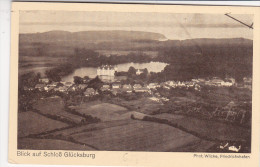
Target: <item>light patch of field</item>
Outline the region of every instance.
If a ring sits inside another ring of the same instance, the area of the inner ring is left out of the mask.
[[[87,125],[85,125],[77,127],[70,128],[66,129],[51,133],[47,134],[47,136],[50,135],[55,137],[56,136],[62,136],[68,138],[66,137],[73,136],[75,134],[83,133],[92,131],[99,130],[112,127],[121,126],[126,125],[132,122],[132,120],[128,119],[130,120],[121,120],[111,121],[95,123]],[[43,138],[46,135],[42,135]]]
[[[63,100],[59,97],[54,97],[56,98],[47,98],[38,100],[33,106],[33,107],[41,112],[41,113],[46,114],[54,115],[59,116],[63,118],[65,118],[71,121],[76,123],[80,123],[83,118],[83,117],[76,115],[70,113],[65,111],[64,108],[64,104]]]
[[[117,120],[126,118],[130,118],[130,115],[129,117],[123,114],[129,113],[127,112],[129,111],[125,108],[114,104],[98,102],[92,102],[90,103],[84,103],[78,106],[74,106],[70,107],[70,108],[74,109],[79,112],[83,114],[90,115],[94,117],[100,118],[103,121]]]
[[[145,97],[137,100],[133,100],[127,101],[126,100],[114,101],[113,102],[120,105],[132,110],[146,114],[150,114],[154,112],[155,111],[159,110],[161,106],[161,103],[157,102],[156,102],[152,100],[147,97]]]
[[[66,61],[67,60],[63,57],[46,57],[36,56],[38,57],[30,56],[20,56],[19,59],[19,75],[22,75],[30,72],[41,73],[42,76],[45,76],[45,71],[57,66],[57,64],[65,63]]]
[[[61,140],[49,139],[38,139],[28,138],[24,138],[22,139],[18,139],[18,149],[22,149],[37,150],[96,150],[86,145],[84,145],[77,144],[70,142]]]
[[[118,121],[114,121],[104,122],[93,124],[87,125],[80,127],[68,129],[58,132],[51,134],[53,136],[57,135],[73,137],[73,139],[79,142],[87,144],[95,147],[100,150],[123,151],[171,151],[180,147],[190,144],[194,142],[198,142],[200,139],[190,134],[175,128],[167,125],[150,122],[146,122],[134,120],[122,120]]]
[[[29,111],[25,112],[18,113],[18,137],[22,137],[27,136],[31,134],[36,134],[52,130],[65,127],[68,126],[68,125],[62,122],[54,120],[48,118],[33,112]]]
[[[163,151],[174,150],[174,149],[195,141],[200,140],[199,138],[177,129],[170,126],[156,123],[145,122],[139,121],[133,121],[129,124],[120,126],[116,126],[88,132],[76,134],[73,135],[73,138],[78,141],[95,146],[101,150],[122,151]]]

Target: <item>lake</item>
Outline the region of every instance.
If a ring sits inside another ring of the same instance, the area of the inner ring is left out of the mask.
[[[166,65],[168,65],[167,63],[157,62],[151,62],[149,63],[126,63],[117,65],[118,71],[119,72],[124,71],[124,72],[128,71],[129,67],[131,67],[131,66],[137,69],[142,69],[147,68],[148,72],[160,72],[164,69]],[[75,70],[74,71],[74,72],[62,78],[62,81],[69,82],[73,82],[74,80],[73,76],[79,76],[81,77],[88,76],[91,78],[95,78],[97,75],[97,68],[95,67],[83,67]],[[104,77],[100,79],[106,80],[110,80],[113,81],[119,79],[124,79],[121,77],[110,77],[108,78],[104,76]]]

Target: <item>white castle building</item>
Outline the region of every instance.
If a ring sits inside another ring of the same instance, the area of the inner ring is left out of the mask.
[[[97,68],[97,75],[100,76],[114,76],[116,71],[117,71],[117,67],[110,65],[102,65],[102,66]]]

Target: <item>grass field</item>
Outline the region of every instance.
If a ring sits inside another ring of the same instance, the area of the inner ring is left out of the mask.
[[[66,141],[61,140],[49,139],[38,139],[28,138],[24,138],[22,139],[18,139],[18,149],[22,149],[37,150],[94,150],[93,148],[86,146]]]
[[[31,134],[36,134],[56,129],[61,128],[68,126],[68,125],[62,122],[54,120],[48,118],[33,112],[29,111],[28,112],[24,112],[18,113],[18,137],[22,137],[27,136]]]
[[[57,66],[57,64],[66,63],[66,59],[63,57],[49,57],[41,56],[43,57],[37,56],[38,57],[30,56],[20,56],[19,59],[19,75],[21,75],[30,72],[41,73],[42,77],[43,76],[45,75],[45,71],[52,68]]]
[[[101,101],[96,101],[94,102],[84,103],[80,105],[76,106],[71,106],[70,108],[74,109],[79,112],[83,114],[90,115],[94,117],[100,118],[103,121],[108,121],[113,120],[124,119],[125,113],[126,115],[129,111],[125,108],[114,104],[99,102]],[[130,116],[127,117],[130,118]]]
[[[113,100],[113,103],[118,104],[127,108],[134,111],[140,112],[146,114],[150,114],[159,109],[160,109],[161,105],[161,103],[153,101],[146,97],[143,97],[143,98],[136,100],[129,100],[131,101],[122,100],[116,101],[118,100]]]
[[[166,119],[181,126],[190,131],[196,132],[201,135],[203,136],[207,136],[212,139],[224,140],[241,141],[246,141],[250,139],[251,134],[250,129],[249,129],[235,125],[227,124],[222,122],[218,122],[213,120],[208,120],[200,119],[192,117],[182,116],[172,114],[168,114],[164,113],[166,114],[161,114],[155,115],[152,117],[163,118],[161,119]]]
[[[181,147],[185,147],[191,145],[195,142],[200,142],[202,140],[190,134],[170,126],[156,123],[133,120],[124,120],[104,122],[93,124],[75,128],[68,129],[57,132],[50,134],[54,137],[57,136],[72,137],[76,141],[90,145],[99,149],[100,150],[123,151],[173,151]]]
[[[64,108],[64,103],[61,98],[57,97],[53,98],[47,98],[39,100],[33,105],[33,107],[41,112],[41,113],[46,114],[60,116],[60,117],[65,118],[75,123],[80,123],[83,118],[83,117],[76,115],[70,113],[65,111]]]

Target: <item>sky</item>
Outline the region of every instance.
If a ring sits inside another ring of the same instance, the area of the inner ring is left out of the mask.
[[[154,32],[162,34],[168,39],[176,40],[180,40],[196,38],[241,38],[253,39],[253,31],[247,27],[226,16],[223,14],[187,14],[165,13],[155,13],[119,12],[97,12],[69,11],[20,11],[20,22],[19,27],[20,33],[31,33],[44,32],[56,30],[71,31],[69,32],[88,31],[121,30]],[[251,25],[253,21],[253,15],[235,15],[229,14],[233,17],[242,21],[247,24]]]

